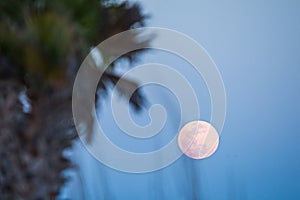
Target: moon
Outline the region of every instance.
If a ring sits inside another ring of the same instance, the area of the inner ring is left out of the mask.
[[[187,123],[180,131],[180,132],[178,136],[178,144],[182,152],[187,156],[194,159],[202,159],[206,158],[210,156],[217,150],[219,143],[219,135],[215,128],[209,123],[204,121],[194,121]]]

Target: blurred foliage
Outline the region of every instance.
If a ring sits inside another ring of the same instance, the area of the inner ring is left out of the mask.
[[[76,0],[1,0],[0,4],[0,115],[1,119],[0,124],[0,199],[54,199],[59,193],[59,189],[66,181],[61,172],[73,165],[62,155],[63,151],[71,146],[76,134],[72,118],[71,103],[72,86],[78,68],[90,49],[111,35],[133,28],[143,26],[146,18],[138,4],[125,2],[119,3],[107,0],[92,0],[88,1]],[[120,77],[111,71],[105,71],[99,83],[99,90],[106,92],[108,87],[116,84]],[[138,90],[130,97],[130,101],[135,108],[139,109],[144,101]],[[121,57],[132,62],[142,50],[126,53]],[[122,80],[127,87],[136,87],[136,83],[129,80]],[[126,94],[126,88],[121,86],[120,92]],[[135,42],[143,44],[148,44],[149,40]],[[30,107],[29,111],[24,112],[24,106]]]

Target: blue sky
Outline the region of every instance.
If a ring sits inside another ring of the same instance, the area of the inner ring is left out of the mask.
[[[241,199],[242,192],[247,193],[248,199],[300,199],[300,173],[300,130],[299,126],[300,100],[300,22],[300,1],[190,1],[185,3],[178,1],[141,1],[146,11],[152,14],[148,25],[170,28],[185,33],[192,37],[205,47],[221,71],[225,85],[228,99],[227,116],[225,126],[221,136],[221,142],[218,153],[212,159],[198,163],[203,176],[202,183],[205,199]],[[236,192],[229,192],[231,187]]]
[[[151,15],[147,25],[173,29],[179,31],[192,37],[206,49],[217,65],[222,75],[227,95],[227,115],[225,125],[222,132],[218,151],[210,158],[203,160],[193,160],[183,157],[169,167],[156,172],[138,175],[118,172],[104,166],[91,157],[77,144],[81,157],[77,158],[80,162],[87,195],[90,199],[105,197],[105,193],[113,194],[114,199],[138,198],[147,199],[190,199],[195,191],[201,199],[223,200],[246,199],[256,200],[265,199],[300,199],[300,126],[300,104],[300,1],[202,1],[140,0],[145,12]],[[175,67],[184,63],[173,56],[160,52],[143,56],[142,62],[155,61]],[[209,97],[205,92],[200,95],[204,105],[201,109],[204,118],[209,118]],[[176,118],[169,118],[170,130],[176,123]],[[176,112],[176,100],[168,112]],[[155,101],[163,101],[170,98],[169,94],[161,100],[153,97]],[[161,91],[157,91],[156,95],[161,97]],[[71,192],[77,184],[69,187]]]

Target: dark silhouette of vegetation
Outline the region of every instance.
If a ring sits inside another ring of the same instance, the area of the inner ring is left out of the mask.
[[[77,71],[84,58],[91,49],[109,36],[131,28],[143,26],[146,16],[142,14],[139,4],[121,3],[105,0],[93,0],[89,1],[77,0],[8,0],[0,1],[0,134],[0,199],[53,199],[59,194],[59,190],[66,180],[62,175],[62,171],[73,166],[63,155],[63,151],[71,146],[73,140],[77,136],[72,118],[71,103],[72,86]],[[100,94],[107,92],[107,88],[118,81],[119,77],[111,71],[105,72],[99,83]],[[143,99],[137,91],[129,100],[137,110],[141,106]],[[121,57],[132,62],[141,51],[134,51]],[[114,68],[114,64],[109,68]]]

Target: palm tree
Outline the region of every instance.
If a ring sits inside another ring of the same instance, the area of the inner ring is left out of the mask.
[[[0,130],[0,199],[54,199],[59,193],[59,189],[66,181],[62,175],[62,171],[73,166],[63,155],[63,151],[70,147],[77,135],[74,128],[71,109],[71,97],[73,81],[77,70],[83,59],[90,49],[111,35],[135,27],[142,27],[146,18],[138,4],[131,4],[127,2],[119,3],[107,0],[94,0],[85,2],[81,0],[12,0],[0,1]],[[109,86],[115,84],[120,78],[110,70],[104,73],[99,83],[99,94],[106,93]],[[133,106],[138,110],[143,102],[142,95],[138,92],[129,99]],[[121,57],[132,62],[141,51],[134,51]],[[109,68],[114,68],[114,64]]]

